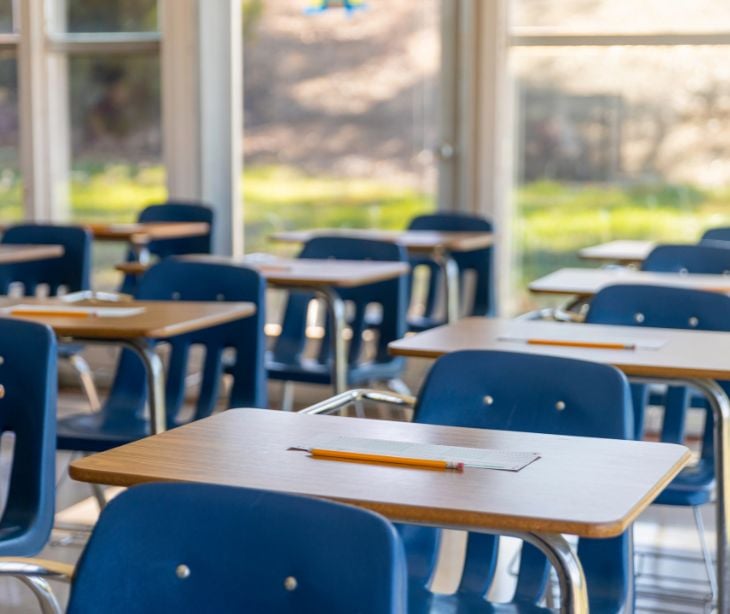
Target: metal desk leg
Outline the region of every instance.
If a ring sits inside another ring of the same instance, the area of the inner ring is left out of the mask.
[[[516,535],[537,548],[547,557],[555,569],[559,582],[561,602],[561,612],[565,614],[585,614],[589,612],[586,582],[581,564],[577,556],[563,536],[559,534],[528,533]]]
[[[458,266],[449,253],[438,249],[434,254],[434,260],[442,270],[444,278],[444,286],[446,297],[446,316],[448,324],[458,321],[460,312],[459,305],[460,301],[459,274]]]
[[[314,292],[324,300],[331,318],[331,340],[333,347],[332,381],[335,394],[339,394],[343,392],[347,389],[347,362],[346,347],[344,335],[346,325],[345,316],[345,306],[344,302],[338,294],[333,290],[329,288],[317,288]]]
[[[42,614],[62,614],[62,610],[46,579],[38,576],[24,576],[20,575],[16,577],[30,589],[36,597]]]
[[[144,340],[131,340],[123,342],[123,346],[135,352],[141,359],[147,375],[150,414],[151,434],[157,434],[166,431],[166,416],[164,372],[162,362],[153,347],[149,346]]]
[[[142,264],[149,264],[151,259],[151,255],[147,244],[142,244],[132,243],[131,246],[134,253],[138,262]]]
[[[708,400],[713,411],[714,421],[715,466],[716,482],[716,517],[717,551],[716,556],[718,595],[717,612],[730,612],[730,554],[728,550],[730,543],[730,509],[728,505],[728,497],[730,473],[730,401],[724,391],[714,380],[702,379],[689,379],[687,383],[702,391]]]

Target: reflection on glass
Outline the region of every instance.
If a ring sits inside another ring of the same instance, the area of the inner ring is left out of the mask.
[[[518,85],[517,137],[517,241],[521,256],[520,286],[558,267],[580,265],[575,254],[578,248],[614,239],[645,238],[668,241],[693,241],[709,226],[730,223],[730,70],[724,61],[730,51],[727,46],[535,48],[514,48],[512,61]]]
[[[516,27],[532,27],[551,28],[582,33],[612,32],[621,33],[641,32],[648,33],[715,31],[727,31],[730,27],[730,3],[724,0],[519,0],[513,3],[512,21]]]
[[[66,0],[67,31],[73,33],[124,32],[144,32],[157,30],[157,0]]]
[[[298,0],[248,0],[244,5],[245,136],[244,141],[245,173],[244,190],[247,252],[270,248],[265,237],[275,229],[320,226],[404,228],[412,216],[435,207],[436,164],[431,152],[438,139],[438,75],[440,67],[440,0],[369,0],[368,9],[349,15],[335,8],[315,15],[305,15],[306,2]]]
[[[13,12],[13,0],[0,0],[0,33],[10,33],[14,31]]]
[[[78,220],[132,221],[145,204],[164,201],[166,197],[165,176],[162,162],[159,58],[155,56],[133,55],[127,56],[69,56],[70,109],[72,153],[71,198],[72,216]],[[124,247],[104,244],[95,248],[95,282],[100,289],[112,289],[119,279],[112,266],[123,259]]]
[[[19,166],[19,127],[18,104],[17,65],[15,53],[4,52],[0,54],[0,220],[13,220],[22,218],[22,187]]]

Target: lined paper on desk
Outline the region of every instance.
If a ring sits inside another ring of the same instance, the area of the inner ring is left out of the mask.
[[[417,443],[401,441],[326,435],[318,435],[301,445],[296,445],[295,449],[309,450],[314,448],[358,453],[423,459],[440,460],[457,463],[463,463],[465,467],[499,470],[517,472],[541,457],[538,453],[432,444]]]

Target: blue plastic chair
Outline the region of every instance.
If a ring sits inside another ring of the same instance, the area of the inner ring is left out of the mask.
[[[474,251],[453,253],[452,257],[458,267],[461,288],[467,271],[473,272],[475,276],[475,287],[473,299],[466,309],[465,314],[469,316],[483,316],[494,315],[495,303],[494,277],[492,270],[493,251],[492,246]],[[456,213],[438,213],[414,217],[409,226],[409,230],[493,232],[492,222],[478,216]],[[424,266],[429,269],[429,278],[423,315],[408,321],[410,330],[419,331],[445,324],[445,318],[437,316],[438,294],[442,273],[438,265],[432,260],[424,258],[412,258],[411,262],[413,267]]]
[[[38,224],[21,224],[7,229],[2,237],[1,244],[44,244],[61,245],[64,250],[63,256],[46,260],[9,264],[0,267],[0,293],[7,294],[11,283],[16,282],[23,283],[25,295],[33,295],[39,285],[47,285],[49,296],[56,296],[62,287],[67,293],[90,289],[91,251],[91,236],[88,231],[81,227]]]
[[[730,297],[722,294],[687,289],[658,286],[617,285],[603,288],[592,300],[586,319],[588,323],[730,332]],[[714,420],[711,410],[702,397],[693,397],[687,387],[670,386],[666,395],[653,395],[649,398],[648,386],[641,384],[631,384],[636,419],[635,434],[639,439],[643,432],[643,420],[647,404],[662,404],[665,412],[660,439],[665,442],[684,443],[687,408],[691,405],[704,408],[706,415],[700,458],[697,464],[682,471],[658,497],[656,503],[661,504],[692,507],[700,537],[705,539],[699,507],[712,500],[715,485],[714,452]],[[730,382],[718,382],[726,393],[730,393]],[[714,573],[711,562],[706,560],[709,577]]]
[[[91,256],[92,239],[90,233],[82,227],[45,224],[21,224],[7,228],[0,242],[7,245],[17,244],[61,245],[65,251],[61,257],[38,261],[0,265],[0,294],[8,294],[11,284],[18,283],[23,285],[24,295],[33,296],[40,286],[45,286],[49,296],[56,296],[62,290],[68,293],[88,290],[90,286]],[[92,409],[98,409],[99,404],[98,395],[90,368],[81,354],[83,347],[78,344],[60,344],[59,349],[60,358],[68,361],[77,373],[82,387]]]
[[[493,351],[461,351],[442,356],[431,368],[415,406],[414,422],[452,426],[624,439],[631,438],[633,417],[628,383],[622,373],[608,365],[549,356]],[[468,534],[466,559],[460,584],[455,595],[432,594],[426,587],[434,572],[439,538],[439,530],[412,526],[401,526],[409,565],[409,612],[502,612],[484,599],[492,583],[496,564],[498,536],[473,533]],[[632,611],[627,601],[632,592],[630,536],[628,532],[621,536],[606,540],[581,539],[577,550],[586,575],[591,613]],[[509,612],[549,612],[537,605],[543,597],[550,567],[544,556],[533,546],[524,543],[516,591]]]
[[[348,324],[352,332],[348,353],[347,383],[352,385],[375,380],[392,380],[398,378],[404,367],[404,358],[390,356],[387,345],[406,333],[407,279],[405,275],[393,279],[357,287],[336,290],[341,299],[353,307]],[[331,351],[329,317],[326,323],[326,332],[316,356],[308,358],[305,354],[307,344],[306,329],[307,308],[314,295],[307,292],[291,292],[285,308],[281,333],[274,344],[267,365],[269,378],[280,380],[332,385],[331,368]],[[333,259],[407,262],[406,252],[400,245],[371,240],[336,237],[317,237],[306,243],[299,257],[314,259]],[[366,328],[374,329],[378,336],[373,360],[362,358],[364,348],[363,333]],[[366,316],[371,305],[380,306],[381,315],[375,323]]]
[[[227,324],[175,337],[169,340],[171,351],[166,378],[167,427],[171,428],[190,420],[180,415],[183,404],[190,349],[197,345],[205,350],[200,389],[192,421],[212,414],[217,401],[224,367],[224,352],[234,352],[233,361],[226,369],[234,377],[228,407],[267,407],[267,393],[264,365],[265,347],[264,327],[265,321],[265,282],[258,272],[244,267],[212,263],[185,261],[172,258],[165,260],[151,268],[141,280],[136,296],[140,300],[227,301],[249,301],[256,305],[256,315]],[[58,449],[99,452],[146,436],[150,433],[149,422],[144,412],[147,396],[147,384],[144,368],[138,357],[129,350],[123,350],[110,393],[100,412],[81,414],[58,420]]]
[[[725,274],[730,273],[730,248],[716,244],[680,245],[673,245],[669,244],[659,245],[650,252],[641,267],[643,271],[674,273],[703,274]]]
[[[199,203],[176,201],[169,201],[161,204],[150,205],[141,211],[138,217],[138,222],[203,222],[209,224],[209,232],[203,235],[179,238],[154,240],[147,246],[150,254],[160,259],[170,256],[193,254],[209,254],[211,250],[211,238],[213,230],[214,212],[212,208],[206,205]],[[125,275],[120,291],[133,295],[139,278],[134,275]],[[135,254],[130,250],[127,255],[126,261],[131,262],[136,260]]]
[[[0,322],[0,382],[3,392],[0,398],[0,434],[12,433],[15,437],[6,506],[0,519],[0,556],[34,556],[44,547],[51,531],[54,516],[55,456],[55,419],[57,395],[56,341],[53,332],[44,325],[12,319],[2,318]]]
[[[392,524],[374,512],[323,500],[256,490],[201,484],[150,484],[133,488],[117,496],[103,511],[73,575],[68,614],[128,614],[269,613],[307,613],[400,614],[406,610],[406,569],[402,545]],[[69,572],[52,562],[39,562],[32,567],[36,574]],[[22,561],[0,561],[0,573],[10,576]]]
[[[709,242],[721,241],[722,242],[730,242],[730,227],[719,227],[715,228],[712,228],[705,231],[700,240],[700,243]]]

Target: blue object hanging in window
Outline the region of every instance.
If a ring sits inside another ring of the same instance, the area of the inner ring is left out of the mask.
[[[315,14],[320,13],[332,8],[340,8],[345,10],[348,15],[358,10],[366,8],[366,3],[362,0],[316,0],[315,5],[310,7],[305,10],[305,14]]]

